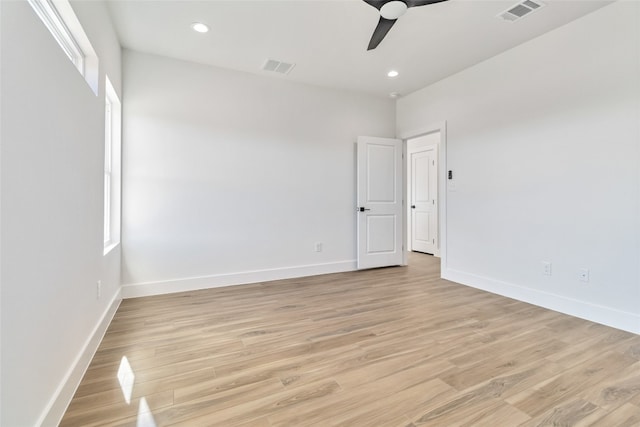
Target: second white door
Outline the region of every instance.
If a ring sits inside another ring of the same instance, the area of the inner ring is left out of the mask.
[[[360,136],[357,142],[357,226],[358,233],[357,242],[357,263],[358,269],[362,269],[398,265],[402,264],[403,253],[402,240],[403,219],[402,192],[402,141],[394,139],[368,137]]]
[[[437,207],[437,149],[433,147],[421,149],[410,153],[410,223],[411,250],[415,251],[433,254],[437,251],[438,234]]]

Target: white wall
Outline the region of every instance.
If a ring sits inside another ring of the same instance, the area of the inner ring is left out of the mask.
[[[124,62],[123,279],[125,296],[131,296],[353,269],[355,256],[355,141],[358,135],[394,136],[394,101],[230,71],[125,50]],[[324,250],[320,254],[314,251],[314,242],[323,242]]]
[[[447,169],[453,170],[457,191],[447,193],[447,237],[443,275],[450,279],[635,332],[640,333],[640,2],[618,2],[399,100],[397,107],[397,134],[408,134],[428,123],[447,121]],[[589,268],[592,277],[588,284],[578,281],[578,269]],[[553,262],[552,277],[542,275],[542,260]]]
[[[100,2],[80,2],[72,4],[100,59],[100,80],[99,97],[95,95],[28,4],[20,2],[1,2],[1,149],[1,284],[2,413],[0,423],[5,426],[55,425],[62,414],[92,353],[111,312],[117,304],[119,292],[120,256],[119,249],[103,257],[104,74],[106,69],[119,92],[120,72],[120,50],[104,4]],[[95,283],[102,279],[102,298],[97,300]]]

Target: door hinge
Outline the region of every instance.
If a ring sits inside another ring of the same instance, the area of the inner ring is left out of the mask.
[[[432,164],[433,165],[435,165],[435,161],[433,159]]]
[[[432,239],[432,243],[435,244],[435,239]]]

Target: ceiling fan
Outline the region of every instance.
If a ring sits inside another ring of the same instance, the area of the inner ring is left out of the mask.
[[[367,50],[375,49],[385,37],[398,18],[404,14],[408,8],[428,5],[448,0],[363,0],[368,4],[379,10],[380,15],[380,19],[374,31]]]

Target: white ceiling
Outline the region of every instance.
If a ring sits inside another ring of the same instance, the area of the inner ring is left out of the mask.
[[[612,1],[590,0],[545,0],[546,6],[514,23],[505,22],[495,17],[519,0],[451,0],[433,5],[411,8],[397,22],[376,50],[366,51],[367,45],[378,20],[378,11],[361,0],[214,0],[200,1],[178,0],[109,0],[109,6],[120,41],[126,48],[215,66],[317,85],[387,96],[392,92],[407,94],[455,73],[604,6]],[[287,76],[264,71],[260,69],[267,57],[297,64]],[[195,21],[206,23],[212,29],[206,34],[195,33],[189,26]],[[400,75],[393,80],[385,74],[391,69],[399,70]]]

